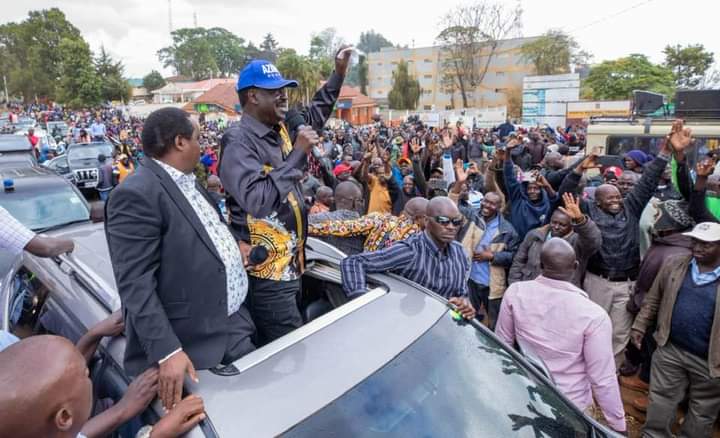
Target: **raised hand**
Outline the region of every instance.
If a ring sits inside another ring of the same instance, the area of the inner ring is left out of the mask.
[[[570,193],[565,192],[562,197],[564,205],[564,207],[558,207],[560,211],[567,215],[574,222],[580,222],[583,220],[584,216],[580,208],[580,199],[575,197]]]
[[[582,173],[592,168],[598,168],[602,166],[597,162],[599,156],[593,153],[583,159],[583,160],[575,169],[577,173]]]
[[[697,174],[698,176],[707,177],[714,172],[716,163],[714,159],[707,157],[697,163],[696,168]]]
[[[454,167],[456,174],[456,184],[461,184],[465,182],[467,180],[469,172],[465,171],[463,160],[459,159],[455,161]]]
[[[417,137],[413,137],[415,138],[411,139],[410,146],[411,151],[415,154],[419,154],[422,150],[422,146],[419,139]]]
[[[452,147],[454,143],[454,136],[452,135],[451,134],[449,130],[445,130],[443,133],[442,137],[443,143],[443,147],[444,149],[448,149]]]
[[[677,120],[673,122],[670,134],[668,136],[668,144],[677,152],[682,152],[690,146],[693,141],[691,129],[684,127],[684,122],[681,120]]]

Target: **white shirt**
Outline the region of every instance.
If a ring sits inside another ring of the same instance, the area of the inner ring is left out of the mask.
[[[185,174],[171,166],[159,160],[154,160],[159,166],[165,170],[176,184],[194,210],[203,225],[225,266],[228,298],[227,302],[229,315],[237,312],[247,296],[248,286],[248,280],[237,241],[233,237],[226,224],[222,222],[216,210],[198,190],[196,186],[194,174]]]
[[[0,206],[0,249],[14,253],[21,253],[27,245],[36,235],[36,234],[18,221],[4,208]]]
[[[106,132],[106,129],[105,124],[96,122],[94,122],[90,127],[90,134],[93,136],[104,136]]]

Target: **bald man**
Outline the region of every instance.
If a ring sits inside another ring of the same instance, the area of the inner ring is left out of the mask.
[[[361,236],[365,236],[364,251],[375,251],[387,248],[396,242],[404,240],[421,231],[425,225],[426,207],[429,200],[419,197],[411,199],[407,202],[403,211],[398,217],[387,213],[370,213],[357,219],[340,221],[328,220],[321,223],[311,219],[308,229],[308,235],[321,238],[330,237],[344,238]]]
[[[611,340],[612,332],[610,319],[604,310],[590,300],[585,292],[571,283],[578,263],[572,246],[562,238],[553,237],[544,244],[541,253],[542,274],[534,280],[517,282],[510,285],[505,293],[495,333],[510,346],[516,344],[528,347],[543,360],[558,388],[581,410],[586,411],[593,406],[593,396],[599,405],[610,427],[619,432],[626,432],[623,406],[615,373],[615,366]]]
[[[582,202],[581,209],[599,227],[602,237],[602,244],[599,250],[589,259],[584,282],[584,288],[592,300],[599,305],[609,314],[613,328],[613,348],[618,368],[624,359],[623,353],[630,339],[630,331],[633,321],[633,316],[627,309],[627,304],[630,299],[639,270],[640,262],[640,217],[656,190],[661,177],[673,153],[678,163],[684,163],[684,151],[693,142],[690,130],[684,127],[682,121],[675,121],[668,137],[669,141],[663,142],[662,147],[655,159],[646,165],[640,179],[624,198],[616,186],[605,184],[599,186],[595,193],[595,203]],[[561,191],[576,192],[578,185],[584,171],[595,166],[595,157],[590,155],[563,181]]]
[[[470,265],[462,247],[455,239],[458,230],[464,222],[464,218],[453,201],[446,197],[437,197],[428,202],[426,212],[427,218],[425,230],[403,241],[396,242],[390,247],[381,251],[366,252],[345,258],[341,263],[343,289],[350,298],[366,292],[366,273],[391,272],[402,276],[431,290],[444,297],[457,306],[462,315],[469,319],[475,317],[475,311],[468,299],[467,281]],[[414,198],[406,204],[407,208],[420,198]]]
[[[92,386],[84,355],[68,340],[59,336],[39,335],[32,336],[12,345],[0,352],[0,431],[0,437],[27,438],[46,437],[73,438],[85,436],[89,438],[105,436],[114,431],[105,427],[116,419],[102,414],[90,420],[93,398]],[[188,396],[179,403],[154,426],[146,426],[153,438],[173,438],[184,434],[205,418],[202,400],[196,396]],[[156,386],[146,384],[142,379],[157,379],[157,370],[149,370],[132,382],[127,392],[137,390],[137,399],[146,398],[149,404],[156,392]],[[143,401],[133,400],[127,403],[143,403]]]

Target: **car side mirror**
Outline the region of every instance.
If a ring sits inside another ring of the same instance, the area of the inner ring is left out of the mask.
[[[104,207],[105,203],[102,201],[97,201],[99,202],[94,202],[91,206],[90,214],[90,218],[93,223],[101,223],[105,221],[105,211]]]

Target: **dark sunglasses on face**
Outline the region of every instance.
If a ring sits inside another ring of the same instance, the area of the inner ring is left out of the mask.
[[[453,218],[451,218],[444,216],[435,216],[431,218],[440,225],[444,226],[448,226],[450,224],[457,227],[461,226],[465,220],[461,217]]]

